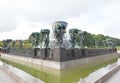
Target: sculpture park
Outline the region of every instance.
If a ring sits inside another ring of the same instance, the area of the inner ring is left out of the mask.
[[[86,38],[90,36],[89,33],[87,31],[83,31],[77,28],[72,28],[68,30],[67,31],[67,27],[68,23],[64,21],[56,21],[52,23],[52,25],[51,29],[49,29],[45,28],[40,30],[40,32],[33,32],[30,37],[32,42],[32,47],[30,48],[23,48],[24,43],[23,40],[18,40],[16,43],[16,41],[11,39],[7,39],[3,41],[4,46],[1,50],[1,52],[8,56],[2,56],[9,61],[15,61],[15,62],[26,66],[30,65],[30,68],[39,68],[37,69],[41,71],[36,73],[40,73],[38,77],[40,76],[40,79],[44,80],[47,83],[56,83],[56,79],[57,79],[57,83],[72,83],[77,81],[80,79],[75,79],[82,77],[76,73],[74,75],[73,72],[78,71],[79,73],[78,69],[83,71],[84,69],[89,68],[92,66],[94,67],[95,66],[100,64],[101,63],[105,63],[110,60],[116,59],[119,56],[115,53],[117,52],[116,46],[117,44],[115,40],[111,38],[108,38],[102,41],[102,44],[101,41],[95,40],[93,46],[87,45],[91,46],[89,48],[86,44],[86,42],[90,42]],[[46,78],[42,77],[41,69],[43,68],[42,72],[48,72],[43,75],[44,76],[45,75],[47,78]],[[53,73],[57,71],[57,75],[54,76]],[[77,78],[72,78],[72,76],[73,75]],[[15,47],[15,45],[18,45],[18,48]],[[47,79],[48,78],[51,78],[55,80]],[[100,48],[100,43],[103,46],[101,47]],[[66,37],[66,33],[68,32],[68,34]],[[83,77],[85,76],[87,75],[83,75]],[[71,80],[68,79],[71,78]],[[73,69],[75,70],[70,70]],[[49,72],[52,71],[54,72]]]
[[[93,51],[93,55],[92,53],[90,56],[94,55],[93,56],[99,55],[99,51],[97,52],[94,51],[101,50],[106,51],[103,53],[101,51],[101,54],[107,53],[112,52],[116,52],[115,45],[115,41],[109,38],[103,41],[103,43],[106,48],[101,48],[103,49],[98,48],[99,46],[99,41],[95,41],[94,43],[95,43],[94,49],[85,48],[85,43],[83,42],[87,41],[85,39],[87,33],[86,31],[82,31],[76,28],[69,29],[68,34],[69,32],[69,38],[66,38],[65,34],[66,34],[67,31],[66,31],[68,23],[64,21],[57,21],[53,23],[52,24],[52,39],[51,41],[50,37],[51,39],[50,34],[51,33],[49,29],[41,29],[40,32],[33,32],[32,35],[34,41],[32,49],[28,51],[28,50],[25,52],[30,53],[31,53],[30,51],[33,50],[34,53],[30,54],[26,54],[27,55],[26,56],[31,57],[35,57],[43,59],[48,59],[56,61],[65,61],[80,58],[89,57],[89,54],[85,54],[87,50]],[[17,49],[14,49],[14,47],[16,43],[10,39],[8,39],[3,41],[4,43],[4,51],[15,55],[22,55],[22,51],[25,51],[24,49],[22,49],[23,41],[21,40],[19,40],[19,51],[21,48],[21,54],[15,54]],[[10,46],[10,42],[12,42],[11,48]],[[59,49],[59,53],[57,52]],[[24,54],[25,55],[25,53],[23,52]]]

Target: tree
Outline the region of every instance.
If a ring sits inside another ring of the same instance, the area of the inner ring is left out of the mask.
[[[3,41],[0,41],[0,47],[4,48],[2,47],[4,47]]]

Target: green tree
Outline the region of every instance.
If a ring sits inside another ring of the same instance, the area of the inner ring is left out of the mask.
[[[90,48],[94,47],[94,42],[93,35],[92,34],[87,32],[86,36],[85,37],[85,42],[84,40],[86,47],[92,47]]]
[[[0,41],[0,47],[4,47],[3,41]]]

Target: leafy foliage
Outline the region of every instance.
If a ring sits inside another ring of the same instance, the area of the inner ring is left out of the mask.
[[[89,33],[88,31],[85,36],[84,43],[85,47],[90,48],[96,47],[95,46],[95,41],[99,41],[99,47],[104,47],[103,41],[109,38],[114,40],[116,44],[117,47],[120,47],[120,39],[108,36],[104,36],[103,34],[97,34],[97,35]],[[32,33],[31,33],[28,39],[24,40],[22,40],[23,42],[23,48],[32,48],[34,43],[34,37],[32,35]],[[80,47],[80,44],[81,34],[76,34],[75,38],[76,38],[77,47]],[[39,45],[41,46],[44,40],[44,35],[41,35],[40,33],[39,40]],[[20,40],[14,40],[16,43],[15,42],[15,47],[16,49],[19,48],[19,42],[18,41]],[[0,47],[4,47],[4,45],[3,41],[0,41]],[[13,40],[11,40],[10,40],[10,48],[12,45],[11,41]],[[9,40],[8,38],[7,40]]]

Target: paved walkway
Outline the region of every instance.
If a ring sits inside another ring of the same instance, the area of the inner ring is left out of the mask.
[[[32,76],[29,74],[17,68],[11,66],[0,61],[0,83],[46,83],[41,80]]]
[[[107,79],[105,79],[107,80],[102,83],[120,83],[120,68],[118,71]]]
[[[114,63],[100,69],[99,69],[96,71],[90,74],[90,75],[83,79],[81,79],[76,83],[120,83],[120,59],[118,59],[118,61]]]
[[[18,83],[18,81],[13,78],[8,74],[2,70],[0,68],[0,83]]]

